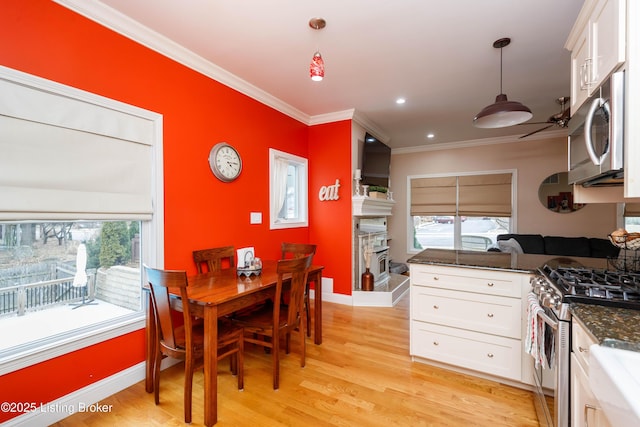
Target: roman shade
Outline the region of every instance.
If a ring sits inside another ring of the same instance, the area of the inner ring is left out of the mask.
[[[459,193],[458,208],[458,215],[465,216],[480,216],[507,217],[511,216],[511,206],[512,202],[511,198],[512,190],[511,181],[512,177],[510,172],[502,174],[489,174],[460,176],[458,179]]]
[[[411,179],[411,216],[449,215],[507,217],[511,216],[512,194],[512,173],[502,173],[500,174],[485,174]]]
[[[95,95],[88,94],[83,98],[70,96],[0,78],[0,186],[0,220],[150,219],[152,214],[152,186],[154,121],[135,113],[136,107],[118,109],[94,101]]]
[[[456,215],[457,177],[451,177],[423,178],[417,178],[411,179],[411,216],[417,216],[450,215]]]
[[[626,217],[640,217],[640,203],[625,203],[623,216]]]

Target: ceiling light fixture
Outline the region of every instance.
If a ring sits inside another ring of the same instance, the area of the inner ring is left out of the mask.
[[[483,108],[473,119],[474,125],[479,128],[499,128],[513,126],[527,121],[533,117],[530,109],[519,102],[507,100],[507,95],[502,92],[502,49],[510,44],[510,38],[502,38],[497,40],[493,44],[494,48],[500,49],[500,93],[496,98],[495,103]]]
[[[325,72],[324,67],[324,62],[319,50],[316,50],[312,58],[309,68],[310,72],[310,76],[313,81],[322,81],[324,77]],[[313,18],[309,20],[309,25],[312,29],[319,30],[323,29],[326,25],[326,21],[322,18]]]

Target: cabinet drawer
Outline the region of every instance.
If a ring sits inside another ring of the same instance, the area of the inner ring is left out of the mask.
[[[433,360],[485,373],[515,380],[521,381],[521,341],[442,326],[424,322],[411,321],[411,355]]]
[[[512,273],[508,273],[490,270],[455,268],[421,265],[412,265],[410,276],[412,284],[448,289],[471,292],[514,297],[521,298],[521,281],[524,274]]]
[[[589,371],[589,349],[591,345],[596,343],[596,341],[584,328],[581,324],[574,319],[572,322],[572,350],[578,362],[584,369],[588,376]]]
[[[434,323],[485,333],[519,339],[521,338],[522,323],[521,316],[521,299],[498,296],[446,290],[444,289],[414,286],[411,293],[412,319]]]

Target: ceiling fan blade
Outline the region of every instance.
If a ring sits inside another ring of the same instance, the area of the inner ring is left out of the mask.
[[[551,125],[541,128],[535,131],[529,133],[518,138],[521,139],[522,139],[537,133],[545,130],[555,125],[552,124]]]

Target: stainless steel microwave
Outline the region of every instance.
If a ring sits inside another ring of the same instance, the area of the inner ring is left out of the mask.
[[[570,184],[580,184],[586,187],[591,186],[618,185],[623,183],[624,105],[624,70],[612,74],[572,116],[569,124],[568,153],[568,161],[569,165],[568,180]]]

